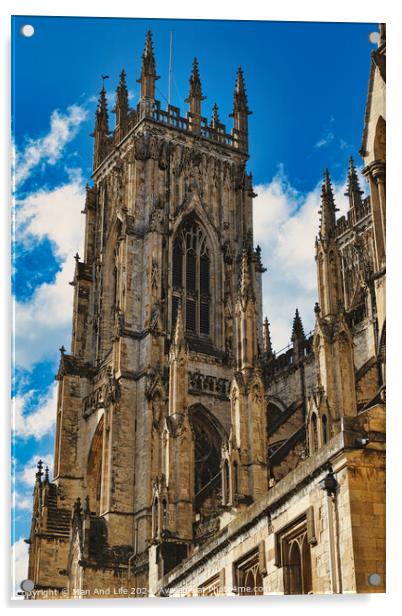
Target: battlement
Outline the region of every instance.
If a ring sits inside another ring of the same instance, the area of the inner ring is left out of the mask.
[[[291,343],[282,349],[277,353],[273,354],[266,362],[265,369],[265,374],[268,379],[278,374],[292,369],[296,366],[298,362],[311,359],[313,355],[312,343],[313,343],[314,332],[310,331],[306,336],[301,348],[301,355],[296,357],[293,343]]]
[[[233,127],[230,134],[219,118],[218,105],[213,104],[210,124],[202,112],[202,101],[206,98],[203,96],[197,58],[193,60],[192,70],[189,82],[189,93],[186,101],[189,105],[186,115],[182,116],[179,108],[168,103],[166,110],[162,109],[160,101],[155,98],[156,87],[155,82],[160,78],[157,74],[151,33],[148,32],[142,58],[141,75],[138,81],[141,85],[139,101],[135,109],[130,109],[125,70],[121,72],[120,79],[116,92],[116,102],[113,112],[116,117],[115,130],[110,131],[106,92],[103,84],[100,94],[93,136],[95,138],[93,168],[97,169],[113,149],[119,144],[144,120],[149,120],[183,134],[192,135],[218,145],[235,150],[248,158],[248,116],[252,113],[249,109],[243,73],[240,67],[237,72],[234,95],[233,111],[230,115],[233,119]]]
[[[113,147],[119,145],[126,137],[142,120],[147,119],[186,134],[195,134],[199,137],[206,139],[219,145],[237,149],[241,149],[241,140],[237,131],[233,129],[232,134],[227,133],[225,124],[219,123],[215,126],[209,126],[207,117],[202,117],[196,118],[197,122],[195,126],[193,114],[188,113],[186,117],[182,116],[179,108],[172,105],[168,105],[166,110],[162,109],[160,101],[154,100],[145,105],[139,102],[136,109],[129,110],[126,127],[124,131],[118,130],[118,126],[113,130],[112,134],[108,136],[108,143],[111,151]]]

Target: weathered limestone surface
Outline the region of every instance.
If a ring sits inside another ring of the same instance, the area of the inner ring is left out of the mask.
[[[319,228],[316,244],[318,298],[314,331],[306,334],[297,308],[288,347],[276,354],[272,347],[268,320],[262,318],[261,250],[253,242],[252,176],[247,172],[249,108],[242,69],[237,72],[233,105],[233,127],[229,134],[214,105],[210,124],[202,114],[204,97],[197,60],[193,60],[186,117],[172,104],[165,111],[155,98],[156,66],[151,35],[147,34],[139,81],[141,93],[137,107],[130,110],[124,70],[116,92],[116,126],[111,132],[105,89],[100,94],[94,130],[93,186],[87,189],[85,208],[85,253],[76,257],[71,350],[61,349],[53,480],[39,462],[35,485],[28,574],[38,592],[35,598],[125,598],[172,595],[384,592],[385,586],[385,27],[381,26],[379,47],[373,52],[362,151],[370,195],[363,197],[353,159],[349,161],[347,191],[350,207],[346,216],[338,218],[329,172],[324,171]],[[370,574],[380,575],[377,586],[370,585]]]

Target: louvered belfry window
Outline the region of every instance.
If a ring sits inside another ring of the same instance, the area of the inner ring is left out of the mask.
[[[210,289],[210,257],[205,234],[193,216],[182,223],[178,231],[174,242],[172,279],[173,289],[172,312],[173,327],[176,321],[178,304],[181,297],[184,323],[186,332],[198,336],[210,336],[210,306],[211,302]]]

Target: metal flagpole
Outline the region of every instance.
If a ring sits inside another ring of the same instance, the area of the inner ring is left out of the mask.
[[[171,99],[171,88],[172,68],[172,50],[173,34],[174,33],[170,32],[170,43],[169,64],[169,69],[168,90],[168,105],[170,105]]]

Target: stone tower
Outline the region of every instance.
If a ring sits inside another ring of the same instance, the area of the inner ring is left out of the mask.
[[[316,243],[317,275],[319,302],[316,306],[316,325],[313,343],[315,359],[317,367],[317,381],[316,394],[311,399],[308,419],[310,436],[310,450],[315,450],[328,439],[330,432],[335,433],[339,431],[341,417],[356,415],[355,371],[353,352],[353,338],[346,319],[341,267],[341,256],[336,237],[336,209],[329,173],[327,168],[324,172],[324,181],[322,187],[319,234]]]
[[[151,35],[148,31],[141,66],[139,103],[130,110],[124,69],[116,91],[115,128],[111,130],[105,88],[101,90],[94,131],[93,185],[87,188],[85,208],[85,247],[82,259],[76,254],[71,351],[61,350],[53,481],[38,469],[30,547],[30,577],[38,588],[69,588],[70,596],[78,590],[112,586],[148,587],[149,554],[156,559],[159,575],[163,575],[202,544],[219,526],[219,516],[228,502],[249,503],[268,488],[265,403],[259,358],[262,347],[261,253],[253,247],[252,207],[253,191],[251,177],[247,172],[249,110],[242,69],[238,69],[234,95],[232,132],[227,132],[214,104],[210,124],[203,114],[204,101],[198,64],[194,59],[190,78],[187,116],[171,104],[164,110],[156,97],[157,70]]]
[[[297,308],[287,347],[274,351],[267,318],[262,323],[261,250],[253,245],[251,176],[247,173],[249,107],[241,68],[236,76],[231,133],[227,133],[214,103],[210,124],[203,115],[204,95],[197,59],[192,65],[185,118],[174,105],[163,109],[156,97],[157,73],[151,34],[147,34],[140,75],[140,98],[135,109],[129,109],[126,73],[122,71],[116,92],[115,127],[111,132],[105,89],[101,89],[94,130],[93,186],[87,189],[85,208],[85,253],[76,257],[71,351],[61,350],[53,480],[39,461],[35,481],[28,575],[38,592],[72,597],[279,594],[384,592],[385,584],[385,26],[381,24],[378,48],[373,52],[361,154],[370,192],[364,198],[353,159],[347,169],[348,212],[338,219],[329,171],[324,172],[319,229],[315,247],[318,290],[314,331],[306,332]]]

